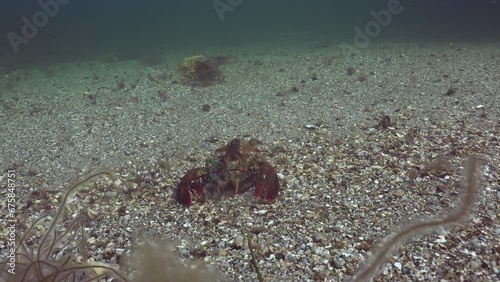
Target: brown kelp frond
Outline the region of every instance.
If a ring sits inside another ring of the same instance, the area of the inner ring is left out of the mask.
[[[176,244],[167,240],[158,239],[152,240],[149,239],[136,242],[136,246],[133,255],[126,260],[127,268],[132,270],[130,281],[137,282],[174,282],[221,281],[221,276],[202,262],[196,262],[185,265],[176,252]]]
[[[352,280],[356,282],[369,281],[377,272],[386,260],[388,256],[396,247],[396,245],[400,244],[413,235],[438,228],[459,223],[465,220],[472,209],[477,195],[479,191],[478,178],[479,162],[478,157],[470,156],[466,164],[464,171],[464,178],[466,182],[465,188],[461,195],[461,203],[457,209],[444,216],[420,221],[408,225],[404,227],[392,236],[388,237],[381,247],[365,265],[359,268]]]
[[[254,250],[254,247],[251,233],[248,233],[247,236],[247,242],[251,257],[250,262],[253,268],[257,275],[258,279],[259,282],[263,282],[265,280],[264,279],[260,271],[260,269],[257,262],[256,257]]]

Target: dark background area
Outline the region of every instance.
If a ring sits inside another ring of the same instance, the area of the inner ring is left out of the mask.
[[[230,12],[224,13],[224,18],[221,22],[213,3],[226,4],[228,0],[186,0],[170,1],[152,0],[148,1],[116,0],[70,0],[66,5],[59,5],[59,11],[26,43],[19,44],[19,52],[15,53],[8,38],[9,32],[22,36],[23,16],[33,23],[33,15],[42,9],[37,1],[2,0],[0,4],[0,71],[9,71],[25,66],[83,60],[139,59],[148,64],[155,64],[155,53],[171,49],[200,50],[222,46],[242,46],[246,44],[269,43],[278,38],[280,34],[297,34],[298,41],[304,33],[312,37],[352,41],[355,26],[362,28],[373,19],[369,12],[385,9],[391,0],[309,0],[244,0]],[[425,0],[401,0],[403,11],[397,15],[393,15],[389,25],[382,30],[376,40],[401,41],[431,41],[435,40],[466,41],[498,41],[500,37],[500,3],[495,3],[491,0]]]

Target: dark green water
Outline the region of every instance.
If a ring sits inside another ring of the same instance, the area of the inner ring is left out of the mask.
[[[205,49],[228,47],[244,47],[259,45],[293,48],[307,42],[313,48],[333,48],[338,46],[338,41],[353,44],[358,31],[368,33],[371,42],[380,41],[398,42],[403,41],[498,41],[500,37],[500,4],[492,0],[449,0],[445,1],[393,0],[350,1],[346,0],[206,0],[152,1],[54,0],[28,1],[2,0],[0,4],[1,13],[0,24],[0,70],[15,69],[26,65],[47,64],[80,60],[105,60],[113,54],[115,59],[130,59],[141,58],[148,64],[155,64],[155,52],[170,50],[194,50],[201,52]]]

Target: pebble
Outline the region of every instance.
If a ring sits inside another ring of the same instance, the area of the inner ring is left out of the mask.
[[[333,156],[328,156],[326,160],[326,161],[328,164],[332,164],[335,160]]]
[[[293,263],[297,261],[297,256],[293,254],[288,254],[285,259],[287,261],[285,262]]]
[[[341,231],[341,227],[337,226],[334,226],[330,229],[332,229],[332,231],[336,232]]]
[[[104,249],[103,253],[105,256],[109,256],[113,254],[114,252],[115,251],[111,248],[108,247]]]
[[[320,247],[318,247],[314,249],[314,253],[317,255],[322,256],[324,253],[324,248]]]
[[[345,260],[341,258],[335,258],[333,262],[334,262],[334,266],[337,268],[342,268],[345,264]]]
[[[99,216],[99,212],[91,209],[89,208],[87,208],[87,217],[88,215],[89,219],[94,220]]]
[[[105,195],[106,198],[115,198],[117,197],[117,193],[115,192],[106,192]]]
[[[325,270],[325,266],[323,265],[319,265],[315,267],[314,266],[313,270],[319,272],[323,271]]]
[[[156,229],[152,228],[154,229],[149,229],[146,233],[145,231],[145,235],[150,236],[154,236],[156,233]]]
[[[437,243],[445,243],[447,241],[445,237],[443,236],[438,236],[438,238],[434,241]]]
[[[240,235],[236,237],[235,240],[235,244],[239,246],[242,246],[243,244],[243,236]]]
[[[480,261],[476,260],[472,260],[474,261],[471,261],[470,265],[472,269],[477,270],[480,266],[481,265]]]
[[[180,252],[180,256],[184,258],[188,258],[189,256],[189,251],[186,249],[181,249]]]

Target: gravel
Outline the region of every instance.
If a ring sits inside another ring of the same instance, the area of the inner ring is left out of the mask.
[[[203,260],[230,281],[256,281],[257,276],[252,267],[247,235],[252,234],[258,266],[266,281],[342,281],[350,278],[366,258],[402,225],[447,214],[459,204],[462,193],[464,162],[471,153],[481,159],[481,179],[474,209],[464,223],[413,236],[391,254],[374,281],[498,281],[500,277],[500,136],[500,51],[496,44],[456,44],[374,44],[355,58],[345,59],[338,49],[265,50],[218,50],[216,54],[229,54],[231,61],[222,66],[223,81],[207,88],[194,88],[182,84],[174,68],[186,54],[175,54],[166,66],[144,67],[133,61],[110,63],[90,62],[84,65],[61,65],[9,73],[2,77],[0,168],[15,170],[17,179],[16,199],[20,232],[49,207],[55,207],[70,182],[92,172],[107,168],[116,172],[117,180],[100,179],[80,190],[69,206],[68,218],[82,209],[93,215],[87,229],[89,254],[94,260],[115,263],[133,252],[137,239],[164,238],[175,242],[176,250],[182,261]],[[178,205],[173,197],[178,181],[188,169],[200,166],[233,137],[258,140],[260,149],[277,171],[283,185],[278,199],[272,204],[262,204],[250,193],[211,200],[186,208]],[[1,201],[0,216],[7,216],[7,202]],[[347,74],[350,67],[356,70],[354,75]],[[5,174],[1,179],[2,186],[8,180]]]

